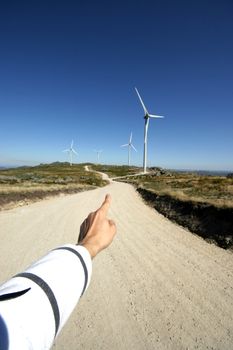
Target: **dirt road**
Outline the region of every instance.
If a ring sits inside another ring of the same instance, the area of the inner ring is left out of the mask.
[[[126,184],[113,182],[107,187],[88,192],[68,196],[58,197],[0,213],[0,239],[1,245],[0,264],[1,268],[0,279],[3,281],[25,267],[50,249],[65,243],[76,242],[79,225],[89,212],[99,206],[107,192],[111,193],[113,201],[109,215],[116,221],[118,229],[117,237],[111,247],[97,256],[93,263],[93,277],[89,287],[54,346],[56,350],[66,349],[70,350],[83,349],[101,350],[110,349],[132,349],[136,350],[151,349],[233,349],[233,254],[211,245],[171,222],[144,204],[139,196],[132,187]]]

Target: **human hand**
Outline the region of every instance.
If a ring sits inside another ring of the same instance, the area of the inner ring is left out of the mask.
[[[89,214],[80,227],[80,232],[78,242],[78,244],[84,246],[89,252],[92,258],[93,258],[101,251],[106,248],[111,244],[116,233],[116,227],[115,222],[107,218],[107,214],[111,203],[111,197],[108,193],[105,198],[105,199],[100,208],[93,212]]]

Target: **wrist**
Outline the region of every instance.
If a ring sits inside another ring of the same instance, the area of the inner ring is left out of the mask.
[[[79,245],[80,245],[87,249],[92,259],[97,255],[98,251],[95,246],[87,242],[80,242]]]

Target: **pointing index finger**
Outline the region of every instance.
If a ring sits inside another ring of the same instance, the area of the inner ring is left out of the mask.
[[[111,202],[111,198],[110,194],[107,194],[105,197],[105,199],[102,205],[101,204],[101,208],[106,215],[107,213],[107,212],[110,206]]]

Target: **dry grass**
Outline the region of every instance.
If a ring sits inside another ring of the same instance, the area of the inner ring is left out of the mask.
[[[111,178],[114,177],[118,177],[122,176],[131,175],[138,173],[142,171],[142,168],[133,166],[129,166],[125,165],[121,166],[113,165],[108,165],[94,164],[90,167],[94,170],[105,173]]]
[[[76,184],[58,185],[39,185],[32,183],[23,183],[19,185],[5,185],[1,184],[0,187],[0,193],[3,195],[7,195],[13,193],[23,193],[21,192],[27,193],[31,193],[35,191],[47,192],[68,189],[74,189],[72,190],[78,189],[82,189],[87,187],[87,185]]]
[[[100,175],[95,173],[86,172],[85,167],[84,169],[85,164],[71,166],[67,163],[55,163],[48,165],[42,165],[35,167],[26,167],[3,170],[0,171],[0,209],[4,209],[13,207],[19,204],[23,204],[42,199],[46,197],[64,193],[75,193],[80,191],[87,190],[106,185],[106,181],[103,181]]]
[[[160,195],[165,194],[183,201],[190,201],[212,204],[219,207],[233,207],[233,179],[223,177],[207,176],[203,176],[191,174],[184,174],[174,173],[169,176],[164,175],[162,176],[152,176],[154,175],[138,176],[135,178],[127,178],[126,181],[133,184],[137,187],[142,187],[150,190]]]
[[[111,177],[124,176],[127,177],[117,180],[131,183],[137,187],[142,187],[158,194],[165,194],[180,200],[183,201],[191,201],[211,204],[220,207],[233,207],[233,178],[229,178],[222,176],[205,176],[194,173],[189,173],[169,172],[160,168],[154,168],[152,172],[144,175],[131,176],[134,174],[138,173],[143,170],[141,168],[124,166],[116,166],[98,165],[92,167],[97,169],[96,170],[108,173]],[[131,175],[128,178],[127,175]]]
[[[54,163],[49,165],[42,165],[35,167],[25,167],[0,171],[0,208],[5,203],[11,201],[20,201],[24,198],[43,196],[61,193],[70,193],[99,186],[103,186],[107,183],[102,180],[101,176],[96,173],[86,172],[84,168],[85,164],[75,165],[71,166],[67,163]],[[233,207],[233,178],[229,178],[216,176],[203,176],[195,174],[179,173],[169,173],[165,171],[157,177],[155,173],[151,173],[141,176],[130,177],[120,180],[134,184],[137,187],[143,187],[152,191],[158,194],[166,194],[183,201],[190,201],[212,204],[219,207]],[[111,177],[131,175],[139,172],[143,169],[135,167],[107,165],[95,165],[91,164],[91,169],[107,173]]]

